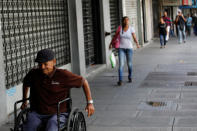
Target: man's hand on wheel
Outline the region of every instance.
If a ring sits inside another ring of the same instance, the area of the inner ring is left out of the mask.
[[[94,114],[95,110],[94,105],[92,104],[87,104],[86,108],[85,109],[87,113],[88,111],[88,117],[89,117]]]

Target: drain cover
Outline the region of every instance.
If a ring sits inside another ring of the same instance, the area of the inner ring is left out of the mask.
[[[188,72],[187,75],[190,76],[197,76],[197,72]]]
[[[197,82],[190,81],[186,81],[184,85],[187,86],[197,86]]]
[[[138,107],[139,110],[176,110],[177,104],[176,104],[171,101],[164,102],[158,101],[147,101],[145,102],[141,102],[139,106]]]
[[[149,102],[145,102],[149,105],[155,107],[165,106],[168,105],[164,102],[155,102],[151,101]]]

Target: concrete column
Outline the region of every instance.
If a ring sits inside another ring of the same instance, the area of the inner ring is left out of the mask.
[[[102,5],[103,3],[102,7],[103,7],[102,9],[104,13],[103,14],[104,31],[107,32],[111,32],[110,16],[110,9],[109,0],[103,0]],[[105,36],[105,42],[104,40],[105,44],[105,47],[104,45],[105,49],[105,53],[106,51],[105,55],[105,59],[107,66],[111,66],[110,65],[109,57],[111,52],[109,49],[109,45],[111,41],[111,35],[107,35],[109,36]]]
[[[0,78],[1,82],[0,83],[0,126],[7,118],[7,112],[6,97],[6,91],[5,82],[4,63],[3,49],[3,45],[2,32],[2,24],[0,20],[0,75],[1,73]],[[1,16],[0,18],[1,20]]]
[[[82,0],[67,0],[68,2],[68,6],[69,24],[70,39],[71,53],[71,60],[72,72],[80,75],[85,76],[86,74],[85,56],[84,47],[84,38],[83,25],[83,21],[82,4]]]
[[[145,35],[146,33],[146,39],[144,40],[148,41],[152,41],[150,40],[154,37],[153,33],[154,35],[153,30],[154,30],[153,25],[153,15],[152,10],[153,12],[152,4],[152,0],[144,0],[145,2],[145,19],[146,23],[144,23],[146,32]]]
[[[143,28],[143,21],[142,6],[142,0],[137,0],[137,14],[138,18],[137,16],[138,28],[138,40],[140,45],[144,45],[144,41]]]
[[[102,59],[98,61],[100,62],[98,63],[105,64],[107,60],[108,60],[106,56],[106,52],[108,48],[106,48],[105,39],[105,28],[104,23],[105,25],[104,16],[106,9],[104,7],[106,1],[104,0],[97,0],[97,4],[99,5],[92,7],[94,8],[99,7],[97,17],[99,18],[96,18],[100,21],[97,23],[100,23],[96,26],[98,26],[97,29],[98,33],[99,32],[100,41],[101,47],[100,45],[101,50],[101,54],[98,56],[102,57],[99,59]],[[109,6],[108,9],[107,7],[105,7],[109,10]],[[99,26],[99,30],[98,28]]]

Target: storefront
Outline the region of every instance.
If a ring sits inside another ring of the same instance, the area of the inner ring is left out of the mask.
[[[193,0],[188,3],[189,2],[183,2],[183,5],[181,6],[178,7],[183,10],[183,14],[185,15],[190,14],[195,15],[193,14],[197,13],[197,4],[196,0]]]

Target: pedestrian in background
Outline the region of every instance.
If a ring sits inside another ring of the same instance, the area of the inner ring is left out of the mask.
[[[159,30],[160,42],[160,46],[161,44],[160,48],[165,48],[166,44],[166,38],[165,40],[166,36],[166,24],[163,19],[161,16],[160,21],[158,25]]]
[[[175,37],[174,30],[174,24],[175,26],[173,19],[171,22],[170,33],[170,37]]]
[[[167,12],[168,11],[164,11],[164,14],[163,19],[166,24],[166,39],[165,37],[167,43],[168,39],[169,41],[169,36],[171,24],[171,19],[168,17]]]
[[[193,20],[194,28],[193,26],[194,35],[197,36],[197,16],[195,12],[193,16]]]
[[[175,18],[174,22],[176,33],[177,38],[179,34],[178,33],[178,26]]]
[[[191,34],[192,20],[192,18],[190,14],[188,14],[186,25],[187,35],[190,36]]]
[[[186,34],[185,32],[186,28],[185,30],[186,26],[185,28],[186,20],[181,11],[182,10],[178,10],[178,14],[176,18],[176,20],[178,31],[178,35],[179,33],[178,37],[179,41],[178,39],[180,45],[183,41],[185,44],[186,40]]]
[[[119,64],[119,81],[116,83],[120,86],[122,85],[123,77],[123,72],[125,60],[125,56],[126,57],[128,69],[128,80],[131,84],[132,80],[132,60],[133,50],[132,37],[136,44],[137,48],[140,48],[140,46],[138,42],[136,37],[134,28],[129,25],[129,18],[126,16],[122,18],[122,24],[120,30],[115,32],[119,33],[120,43],[118,50]],[[112,47],[112,41],[109,46],[109,49],[113,48]]]

